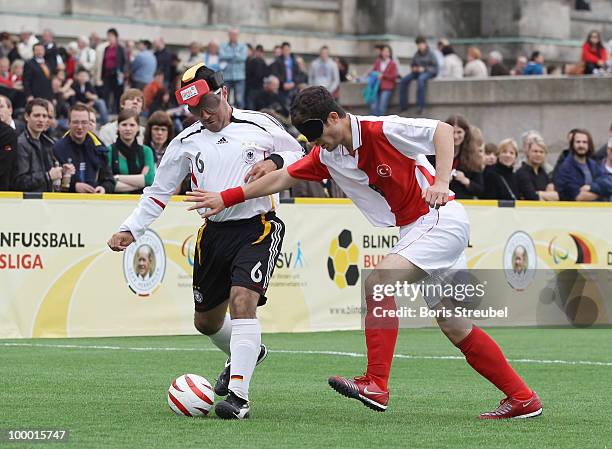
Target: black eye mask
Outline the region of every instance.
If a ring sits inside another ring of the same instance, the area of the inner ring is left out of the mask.
[[[323,134],[324,128],[324,122],[319,119],[310,119],[298,125],[295,125],[299,132],[305,136],[310,143],[318,139]]]

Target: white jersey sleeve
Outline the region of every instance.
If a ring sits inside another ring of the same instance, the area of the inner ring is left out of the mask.
[[[435,155],[435,148],[433,142],[434,134],[439,121],[430,119],[418,118],[406,118],[395,116],[384,119],[383,126],[383,131],[386,137],[393,146],[404,155],[414,158],[418,155]]]
[[[180,136],[176,136],[170,143],[155,174],[153,184],[149,187],[145,188],[136,208],[120,227],[119,231],[130,231],[136,240],[141,237],[152,223],[161,213],[170,199],[184,179],[190,172],[190,162],[184,147],[191,144],[188,140],[181,143]]]
[[[278,120],[268,114],[260,112],[257,112],[255,117],[258,123],[264,125],[266,130],[269,132],[273,139],[273,146],[272,153],[280,156],[283,160],[283,167],[287,167],[303,157],[304,153],[303,149],[297,140],[289,134]]]

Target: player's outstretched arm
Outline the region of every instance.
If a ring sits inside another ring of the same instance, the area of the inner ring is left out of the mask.
[[[193,210],[203,208],[211,209],[203,215],[207,218],[218,213],[226,208],[242,202],[246,200],[265,196],[276,193],[289,188],[300,180],[292,177],[287,171],[287,169],[280,170],[276,170],[246,185],[229,189],[223,192],[210,192],[197,188],[191,192],[187,192],[188,198],[184,201],[195,203],[187,210]]]
[[[446,204],[449,196],[449,189],[450,177],[454,152],[453,127],[440,121],[437,126],[433,137],[436,159],[436,175],[434,184],[424,191],[423,197],[430,206],[437,208]]]

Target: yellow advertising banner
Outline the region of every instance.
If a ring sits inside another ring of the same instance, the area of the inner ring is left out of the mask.
[[[191,277],[197,231],[202,222],[195,212],[188,213],[180,198],[174,198],[146,235],[123,253],[113,253],[105,243],[136,205],[136,197],[108,196],[84,199],[81,195],[44,194],[44,199],[22,199],[21,194],[0,197],[0,338],[37,337],[66,337],[191,334],[196,332],[193,326],[193,295]],[[360,328],[362,270],[373,268],[398,240],[398,230],[373,228],[350,202],[342,200],[300,200],[293,204],[281,204],[278,214],[286,224],[286,235],[268,292],[268,303],[257,312],[266,332],[318,331]],[[609,271],[612,266],[612,238],[609,231],[612,220],[612,208],[601,204],[583,207],[562,203],[544,205],[520,202],[514,207],[497,207],[497,202],[465,202],[471,222],[470,246],[466,251],[469,268],[507,270],[522,253],[526,271],[538,269],[558,270],[590,268]],[[542,324],[542,319],[534,321],[533,313],[539,306],[532,301],[533,289],[510,284],[528,282],[523,277],[516,279],[507,278],[498,290],[524,304],[513,323],[492,320],[488,324]],[[547,313],[553,325],[567,323],[566,315]],[[596,323],[607,322],[608,310],[600,304]],[[432,318],[422,317],[411,322],[415,326],[432,325]]]

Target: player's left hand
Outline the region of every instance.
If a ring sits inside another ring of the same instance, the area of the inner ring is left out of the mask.
[[[199,188],[197,188],[192,191],[186,192],[187,198],[183,201],[195,203],[188,209],[189,211],[204,208],[211,209],[203,215],[203,218],[207,218],[220,212],[225,208],[221,195],[217,192],[209,192]]]
[[[427,202],[429,206],[437,209],[442,206],[443,206],[448,202],[449,192],[449,188],[448,183],[444,183],[436,181],[433,185],[427,188],[423,193],[422,198]]]
[[[244,180],[247,183],[252,182],[271,172],[276,170],[277,168],[276,164],[271,160],[264,160],[255,164],[247,174]]]

